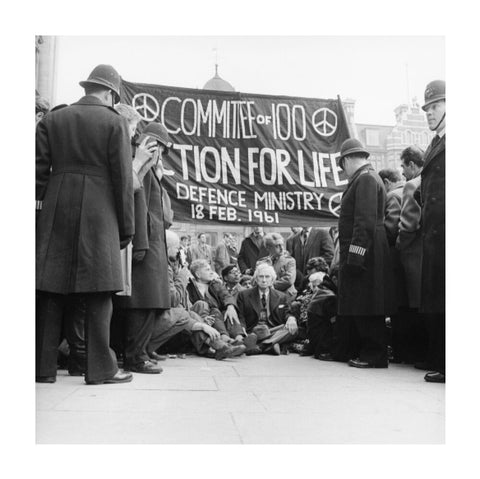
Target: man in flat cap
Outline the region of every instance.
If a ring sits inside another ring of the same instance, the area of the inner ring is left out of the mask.
[[[386,195],[384,184],[367,160],[369,153],[357,139],[348,139],[342,145],[341,150],[340,165],[349,179],[348,186],[343,194],[339,222],[339,238],[340,250],[338,304],[338,315],[347,323],[350,334],[348,350],[352,356],[349,362],[350,366],[360,368],[388,368],[387,340],[385,318],[391,306],[391,278],[389,250],[384,223]]]
[[[426,113],[429,128],[436,133],[424,156],[424,164],[421,176],[421,185],[417,197],[422,209],[421,215],[423,244],[422,276],[421,289],[421,302],[420,311],[425,314],[429,339],[429,350],[427,363],[432,370],[425,375],[425,382],[445,382],[445,121],[446,106],[445,101],[445,82],[441,80],[435,80],[428,84],[425,91],[425,104],[421,107]]]

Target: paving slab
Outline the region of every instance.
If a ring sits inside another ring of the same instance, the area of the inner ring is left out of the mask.
[[[36,442],[40,444],[237,444],[241,443],[241,438],[230,413],[213,413],[193,414],[187,411],[173,413],[141,412],[136,411],[122,412],[109,411],[93,412],[42,411],[37,413]]]
[[[313,413],[300,411],[293,413],[233,413],[234,421],[245,444],[435,444],[444,442],[444,427],[437,414],[408,412],[408,414],[383,415],[376,413],[365,413],[357,414],[346,410],[341,413],[332,414],[327,411]]]
[[[428,384],[422,379],[425,373],[406,365],[392,365],[387,369],[362,370],[349,367],[345,363],[325,362],[292,354],[283,356],[252,356],[220,361],[196,357],[169,359],[160,363],[164,371],[159,375],[134,374],[134,380],[128,384],[87,386],[82,377],[70,377],[66,371],[59,371],[56,384],[36,384],[37,443],[185,444],[440,444],[445,442],[445,384]]]

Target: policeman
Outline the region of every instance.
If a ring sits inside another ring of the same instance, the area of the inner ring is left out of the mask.
[[[424,166],[421,174],[420,197],[423,244],[421,299],[420,311],[425,314],[429,339],[428,363],[432,370],[425,375],[425,382],[445,383],[445,146],[445,126],[446,120],[445,81],[435,80],[427,85],[424,96],[425,102],[422,108],[426,113],[429,128],[436,133],[424,156]]]
[[[36,313],[36,381],[51,383],[56,381],[57,349],[63,317],[67,308],[72,307],[79,314],[68,314],[65,327],[67,338],[82,338],[85,324],[85,339],[74,345],[74,353],[83,357],[85,378],[87,384],[119,383],[131,381],[133,375],[119,371],[115,355],[109,347],[109,329],[112,311],[111,293],[123,289],[120,250],[130,242],[134,232],[131,146],[127,122],[112,107],[120,98],[120,75],[111,65],[98,65],[86,80],[79,83],[85,90],[85,96],[74,104],[50,113],[37,125],[36,136],[36,206],[39,211],[36,233],[36,287],[38,294]]]
[[[341,146],[340,165],[349,179],[348,186],[343,194],[339,222],[339,243],[340,247],[338,313],[343,320],[350,323],[349,349],[354,356],[349,362],[350,366],[360,368],[388,368],[387,343],[385,317],[390,307],[391,295],[389,290],[391,286],[389,249],[384,224],[386,194],[383,182],[367,160],[369,153],[357,139],[348,139]]]

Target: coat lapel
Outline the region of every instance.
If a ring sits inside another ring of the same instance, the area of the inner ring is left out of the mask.
[[[427,150],[424,157],[425,159],[424,170],[425,170],[434,158],[445,149],[446,141],[445,135],[444,134],[433,148],[431,147],[431,143]]]

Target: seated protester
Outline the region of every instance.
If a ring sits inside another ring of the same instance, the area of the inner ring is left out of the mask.
[[[291,313],[288,299],[286,294],[273,288],[276,277],[275,268],[265,263],[260,263],[255,270],[254,277],[257,286],[238,292],[237,303],[240,322],[250,336],[254,333],[258,342],[257,353],[281,354],[280,345],[286,345],[295,339],[298,330],[297,321]]]
[[[191,309],[212,325],[221,334],[221,339],[228,342],[232,342],[231,338],[235,339],[236,343],[241,343],[244,332],[238,319],[234,297],[230,294],[222,283],[214,280],[217,275],[212,269],[208,261],[203,259],[196,259],[190,264],[191,277],[187,286],[187,290],[189,301],[192,306]]]
[[[252,287],[253,278],[251,275],[243,274],[240,279],[239,284],[245,289]]]
[[[240,280],[241,274],[239,269],[237,265],[232,264],[225,267],[222,271],[222,276],[224,285],[227,290],[234,298],[236,300],[239,291],[246,289],[246,288],[240,285]]]
[[[336,285],[326,273],[322,272],[315,272],[310,277],[310,286],[313,292],[310,303],[307,308],[307,331],[308,343],[301,355],[313,355],[316,359],[327,360],[333,360],[332,352],[334,323],[337,310],[337,306]]]
[[[309,288],[309,276],[316,272],[323,272],[327,273],[329,269],[328,263],[326,261],[323,257],[315,257],[311,258],[307,261],[304,273],[304,278],[301,284],[299,291],[302,292]]]
[[[296,297],[297,291],[294,285],[296,276],[296,263],[294,258],[286,250],[284,246],[284,239],[279,233],[270,233],[264,236],[264,245],[269,254],[268,256],[261,258],[257,261],[257,266],[262,263],[265,263],[273,266],[277,278],[274,282],[273,286],[276,290],[284,292],[287,296],[288,300],[291,301]]]
[[[179,251],[180,251],[180,243],[177,235],[167,229],[166,234],[168,261],[170,309],[161,312],[159,319],[155,324],[147,349],[149,355],[152,360],[164,359],[156,352],[163,346],[180,334],[184,332],[190,340],[198,354],[204,356],[211,356],[218,360],[241,355],[246,349],[244,345],[233,346],[220,339],[220,333],[209,325],[197,314],[193,311],[188,311],[185,307],[187,303],[187,286],[191,275]]]

